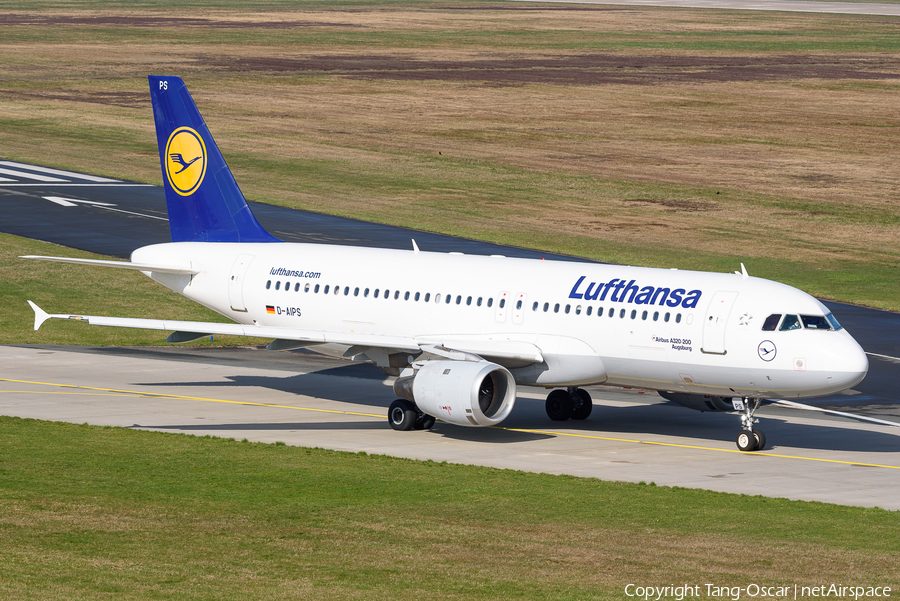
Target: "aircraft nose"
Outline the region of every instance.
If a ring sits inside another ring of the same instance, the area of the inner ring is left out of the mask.
[[[838,357],[838,364],[833,377],[835,384],[841,386],[841,389],[851,388],[863,380],[867,374],[869,366],[867,355],[860,345],[849,334],[845,343]]]

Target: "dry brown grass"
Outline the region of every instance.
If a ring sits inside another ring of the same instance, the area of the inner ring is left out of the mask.
[[[64,123],[67,135],[50,147],[27,126],[6,132],[5,156],[156,182],[159,178],[145,74],[179,73],[187,82],[248,197],[264,201],[636,263],[710,267],[693,255],[785,260],[812,269],[895,265],[900,257],[900,208],[895,198],[900,185],[900,109],[895,100],[900,83],[900,48],[878,40],[892,35],[894,23],[881,18],[598,7],[571,8],[476,3],[467,9],[429,6],[258,13],[216,10],[200,19],[188,12],[141,12],[131,30],[145,33],[117,36],[114,28],[128,17],[120,11],[0,14],[20,39],[0,46],[0,114],[5,122]],[[325,163],[339,168],[320,180],[314,169]],[[76,132],[102,130],[86,143]],[[40,40],[42,30],[55,32],[50,42]],[[91,39],[77,31],[102,31]],[[118,157],[109,163],[110,144]]]

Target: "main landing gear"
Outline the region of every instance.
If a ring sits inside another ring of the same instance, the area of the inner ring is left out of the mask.
[[[436,421],[434,417],[419,411],[415,404],[405,399],[397,399],[390,406],[388,414],[388,420],[391,427],[395,430],[401,431],[416,430],[430,430],[434,425]]]
[[[581,388],[571,387],[564,390],[560,389],[553,390],[548,396],[545,405],[548,416],[555,421],[564,421],[568,419],[584,420],[590,416],[593,407],[591,398],[588,392]]]
[[[753,424],[759,423],[759,420],[754,418],[754,414],[761,404],[761,398],[750,399],[745,397],[740,403],[737,400],[733,401],[737,410],[742,411],[740,418],[742,425],[742,430],[737,434],[736,443],[739,450],[747,452],[754,451],[760,451],[764,449],[766,445],[766,437],[762,430],[753,428]]]

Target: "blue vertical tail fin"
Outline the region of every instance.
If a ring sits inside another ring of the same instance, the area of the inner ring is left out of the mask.
[[[280,241],[264,230],[256,220],[200,114],[184,83],[180,78],[168,76],[148,76],[168,211],[172,241],[245,242],[276,242]]]

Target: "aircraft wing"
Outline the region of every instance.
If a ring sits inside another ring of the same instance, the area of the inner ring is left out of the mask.
[[[228,323],[109,317],[71,314],[48,314],[29,299],[28,303],[35,312],[34,330],[38,330],[43,323],[51,318],[86,322],[91,325],[134,328],[177,332],[169,341],[189,341],[208,335],[227,335],[270,338],[280,341],[295,341],[306,344],[292,345],[281,342],[280,347],[285,348],[321,344],[338,344],[361,348],[377,348],[411,352],[419,352],[442,342],[438,336],[413,337],[351,332],[338,332]],[[541,350],[532,343],[485,338],[481,339],[443,341],[457,350],[485,357],[514,360],[529,363],[543,361]]]
[[[213,334],[257,337],[299,341],[314,344],[332,343],[396,349],[419,352],[419,346],[412,338],[374,334],[333,332],[231,323],[201,322],[96,316],[67,314],[48,314],[31,301],[27,301],[35,313],[34,329],[38,330],[43,323],[49,319],[61,319],[87,322],[93,325],[171,331],[209,335]]]
[[[35,259],[40,260],[107,267],[121,268],[146,272],[152,272],[176,274],[191,275],[199,273],[199,270],[193,269],[187,265],[156,265],[117,261],[86,259],[66,257],[58,257],[29,255],[19,257],[26,259]]]

